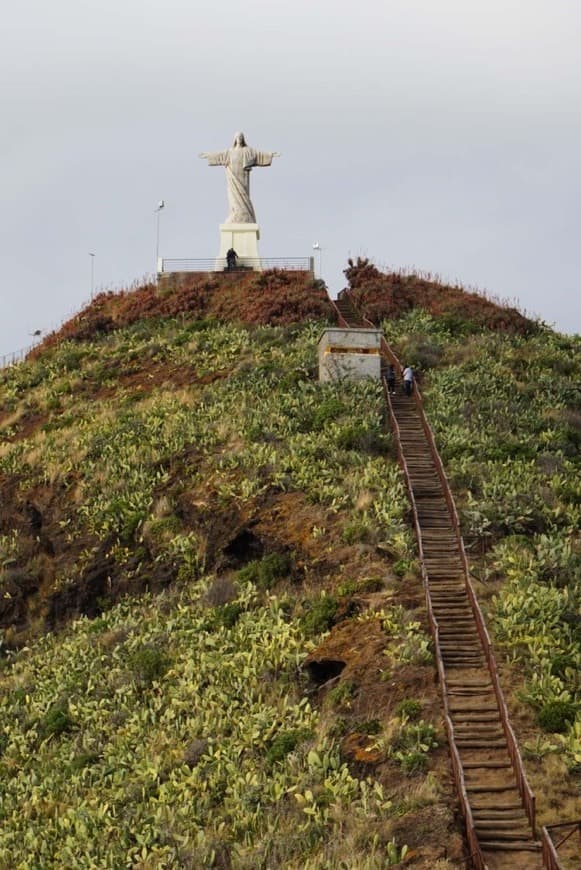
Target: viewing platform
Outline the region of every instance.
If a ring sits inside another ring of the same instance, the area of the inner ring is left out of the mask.
[[[171,259],[159,258],[157,269],[158,277],[165,274],[186,273],[201,273],[239,271],[262,271],[274,269],[279,269],[287,271],[304,271],[314,273],[314,257],[281,258],[244,258],[242,263],[233,269],[228,268],[227,258],[187,259]]]
[[[240,258],[235,267],[229,267],[227,258],[187,259],[171,259],[159,258],[157,266],[157,282],[160,290],[174,290],[190,274],[212,274],[237,275],[241,273],[253,271],[258,272],[277,269],[285,271],[304,272],[315,275],[314,256],[290,258]]]

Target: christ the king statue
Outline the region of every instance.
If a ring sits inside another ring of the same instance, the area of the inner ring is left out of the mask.
[[[225,224],[256,224],[256,216],[250,197],[250,171],[257,166],[270,166],[274,157],[280,156],[278,152],[269,152],[257,151],[246,144],[244,134],[240,132],[236,134],[232,148],[223,151],[210,153],[204,152],[198,156],[208,160],[208,166],[224,166],[226,171],[228,199],[230,211]]]

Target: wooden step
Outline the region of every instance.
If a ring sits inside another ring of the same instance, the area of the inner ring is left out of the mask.
[[[464,688],[456,687],[450,687],[450,683],[447,682],[448,689],[447,693],[451,701],[463,699],[466,700],[471,699],[480,699],[489,692],[492,699],[492,687],[482,688],[478,687],[473,689],[469,687]]]
[[[499,804],[496,797],[493,804],[480,804],[470,801],[470,808],[473,813],[486,812],[490,810],[502,809],[503,810],[518,810],[522,811],[522,802],[516,802]]]
[[[500,819],[519,819],[526,818],[526,814],[521,805],[520,807],[507,810],[497,810],[492,808],[488,808],[484,810],[480,810],[473,807],[470,809],[475,820]]]
[[[494,713],[471,713],[455,714],[454,717],[456,720],[456,716],[462,722],[479,724],[484,723],[493,723],[501,724],[500,715],[498,712]]]
[[[472,680],[468,684],[464,679],[458,680],[450,677],[447,681],[448,685],[452,687],[464,688],[477,689],[485,689],[491,687],[491,684],[490,680],[480,681],[481,682]]]
[[[450,667],[466,669],[471,662],[473,668],[479,668],[484,666],[485,660],[484,656],[480,654],[468,654],[466,653],[458,655],[448,651],[443,651],[441,657],[444,663],[449,665]]]
[[[461,716],[467,713],[498,713],[498,707],[495,705],[474,704],[470,706],[463,705],[459,706],[451,702],[455,699],[449,699],[449,705],[452,716]]]
[[[486,736],[504,737],[504,733],[500,728],[500,716],[493,721],[482,721],[468,720],[463,716],[453,716],[453,720],[454,730],[457,735],[464,737],[470,735],[475,737]]]
[[[530,835],[530,830],[528,830],[528,826],[523,829],[522,827],[517,827],[518,820],[512,819],[478,819],[475,823],[476,831],[486,831],[491,830],[504,831],[513,833],[517,830],[520,837]],[[523,818],[519,822],[526,824],[526,818],[523,811]]]
[[[532,840],[524,840],[514,841],[510,843],[503,841],[480,841],[480,846],[483,851],[523,851],[540,852],[541,848],[540,843]]]

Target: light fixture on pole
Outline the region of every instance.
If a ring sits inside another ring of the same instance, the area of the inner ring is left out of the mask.
[[[323,249],[320,245],[319,242],[315,242],[312,246],[313,250],[318,251],[319,255],[319,278],[321,281],[323,276],[322,273],[322,253]]]
[[[94,296],[94,269],[95,253],[89,252],[89,255],[91,259],[91,270],[90,293],[90,299],[92,300]]]
[[[155,272],[156,278],[160,271],[159,254],[160,225],[160,212],[164,209],[165,205],[164,200],[160,200],[156,208],[154,213],[156,217],[156,247],[155,268]]]

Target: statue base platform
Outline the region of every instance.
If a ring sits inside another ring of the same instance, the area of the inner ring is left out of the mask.
[[[233,248],[237,255],[236,266],[240,268],[246,268],[261,271],[261,263],[258,248],[258,241],[260,237],[259,225],[255,223],[225,223],[220,226],[220,249],[216,266],[216,271],[221,271],[226,264],[226,256],[229,249]]]

